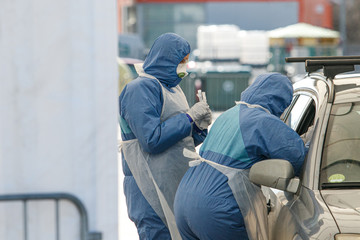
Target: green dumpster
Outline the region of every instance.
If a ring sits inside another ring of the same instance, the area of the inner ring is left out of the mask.
[[[224,111],[234,106],[236,101],[240,100],[241,93],[248,87],[252,69],[248,66],[236,65],[234,66],[215,66],[210,68],[205,71],[207,72],[202,72],[200,77],[202,82],[202,90],[206,92],[207,100],[210,107],[213,111]]]

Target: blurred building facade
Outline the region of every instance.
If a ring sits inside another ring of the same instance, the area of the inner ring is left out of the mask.
[[[179,34],[188,40],[193,48],[196,48],[196,34],[198,26],[202,25],[235,24],[242,30],[270,30],[301,22],[327,28],[332,28],[332,6],[330,0],[278,0],[274,1],[254,0],[187,0],[180,1],[176,0],[118,0],[119,8],[123,14],[119,18],[122,28],[118,30],[121,32],[136,33],[144,40],[146,46],[150,47],[154,39],[161,34],[165,32],[174,32]]]

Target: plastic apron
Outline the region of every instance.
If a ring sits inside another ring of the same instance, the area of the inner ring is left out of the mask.
[[[202,158],[198,158],[200,159],[190,162],[190,167],[198,165],[202,162],[206,163],[218,170],[228,178],[228,184],[243,216],[248,236],[250,240],[268,240],[267,211],[266,200],[262,192],[260,187],[252,183],[249,178],[249,169],[240,169],[228,167]],[[270,113],[268,110],[259,105],[245,103],[240,101],[235,104],[244,104],[251,108],[260,108]],[[195,158],[197,157],[192,153],[185,150],[184,155]]]
[[[137,139],[130,140],[121,142],[123,154],[139,188],[149,203],[168,228],[173,240],[182,239],[177,228],[173,211],[174,200],[177,188],[183,176],[189,167],[189,161],[194,160],[183,155],[184,148],[198,156],[195,159],[199,157],[196,152],[193,139],[191,135],[183,139],[165,151],[159,154],[150,154],[143,151]],[[179,86],[173,87],[174,94],[163,87],[159,81],[163,95],[163,106],[161,116],[161,122],[177,114],[186,112],[189,108],[185,95]]]
[[[200,159],[191,162],[191,166],[195,166],[203,161],[216,169],[225,175],[228,179],[228,184],[231,189],[235,199],[243,216],[246,228],[247,233],[250,240],[268,240],[267,225],[267,214],[266,201],[264,196],[261,190],[261,188],[252,183],[249,179],[249,170],[239,169],[233,168],[226,166],[204,159]]]

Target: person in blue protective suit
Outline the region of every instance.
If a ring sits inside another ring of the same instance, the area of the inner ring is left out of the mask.
[[[211,111],[206,101],[200,101],[190,108],[183,92],[178,84],[187,75],[186,66],[190,51],[190,45],[185,39],[173,33],[167,33],[158,37],[151,48],[143,64],[136,66],[139,77],[126,85],[119,98],[120,123],[122,140],[121,146],[123,171],[125,176],[124,181],[124,189],[129,217],[136,225],[140,239],[181,239],[177,229],[173,209],[173,203],[177,187],[182,177],[189,167],[189,161],[194,159],[183,156],[183,149],[195,153],[195,146],[203,142],[207,134],[207,128],[211,123]]]
[[[174,207],[176,222],[182,238],[188,240],[203,239],[212,240],[267,239],[267,216],[265,199],[259,187],[249,181],[248,175],[250,167],[257,162],[269,159],[285,159],[291,163],[297,175],[302,166],[307,150],[300,136],[288,126],[280,120],[280,116],[292,101],[293,90],[291,81],[285,76],[278,73],[271,73],[258,76],[254,82],[241,95],[241,101],[218,117],[212,126],[207,137],[200,149],[201,158],[190,163],[192,167],[186,172],[178,188],[175,199]]]

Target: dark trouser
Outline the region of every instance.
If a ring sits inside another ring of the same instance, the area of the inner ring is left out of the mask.
[[[248,239],[242,215],[230,188],[227,183],[227,178],[222,174],[207,164],[203,164],[189,169],[183,178],[178,188],[175,199],[174,207],[176,222],[183,240],[231,240]]]
[[[137,185],[133,176],[125,176],[124,181],[124,191],[126,198],[126,202],[128,209],[128,213],[129,217],[136,225],[140,240],[172,240],[168,229],[144,197]]]

